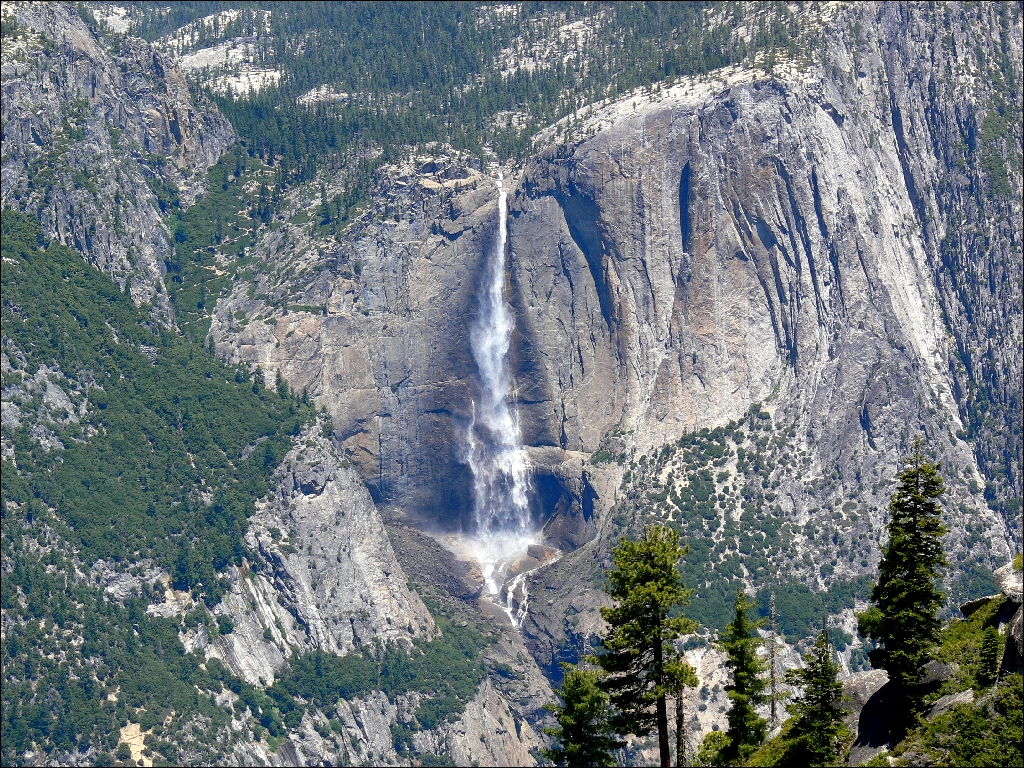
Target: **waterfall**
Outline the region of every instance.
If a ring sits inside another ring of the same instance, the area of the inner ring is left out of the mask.
[[[529,507],[530,476],[526,453],[521,444],[518,414],[509,404],[511,380],[507,360],[515,318],[504,297],[507,202],[502,176],[498,174],[498,225],[496,241],[485,266],[479,312],[470,329],[471,348],[479,373],[479,401],[473,402],[472,421],[467,432],[466,457],[472,471],[474,483],[474,544],[489,593],[497,596],[502,587],[507,570],[535,539],[530,520]],[[515,613],[509,610],[510,619],[517,624]]]

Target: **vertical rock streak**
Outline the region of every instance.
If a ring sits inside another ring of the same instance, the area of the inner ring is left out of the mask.
[[[471,348],[479,373],[480,399],[473,406],[473,420],[467,434],[467,456],[474,478],[474,514],[477,536],[484,551],[481,558],[485,573],[513,552],[525,547],[531,533],[528,499],[529,475],[526,454],[521,444],[518,414],[509,406],[510,378],[507,358],[515,319],[504,297],[507,200],[502,178],[499,173],[498,229],[495,245],[486,267],[479,312],[471,329]],[[488,585],[493,594],[497,592],[497,584],[489,576]]]

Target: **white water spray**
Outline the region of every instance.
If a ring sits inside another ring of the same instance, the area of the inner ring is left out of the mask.
[[[498,228],[495,247],[486,265],[479,313],[471,328],[471,346],[480,377],[480,401],[473,404],[473,417],[467,433],[467,459],[474,477],[474,534],[472,544],[490,595],[497,596],[502,589],[508,570],[536,540],[536,533],[532,530],[529,511],[529,468],[526,453],[521,444],[518,414],[509,406],[510,380],[507,358],[515,319],[504,297],[507,201],[501,173],[498,177]],[[516,586],[522,586],[523,602],[513,608],[511,590],[505,608],[513,624],[518,625],[525,614],[525,585],[519,576]]]

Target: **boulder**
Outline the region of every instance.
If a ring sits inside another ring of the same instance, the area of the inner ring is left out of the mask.
[[[960,606],[960,611],[965,618],[968,617],[986,605],[994,599],[1001,597],[1001,594],[994,594],[972,600],[965,603]]]
[[[1024,593],[1024,572],[1016,570],[1011,562],[996,570],[993,575],[1000,591],[1017,604],[1021,604]]]
[[[975,695],[973,689],[967,689],[967,690],[944,696],[935,702],[929,710],[926,716],[929,720],[948,711],[955,705],[973,703],[975,699]]]
[[[1022,612],[1020,605],[1008,625],[1007,636],[1000,668],[1000,674],[1020,674],[1024,669],[1024,632]]]
[[[883,670],[872,670],[853,674],[844,681],[844,693],[849,699],[850,707],[846,720],[846,725],[855,735],[855,740],[850,752],[849,765],[858,765],[872,758],[880,752],[889,747],[889,732],[888,723],[883,703],[884,692],[888,682],[888,674]]]

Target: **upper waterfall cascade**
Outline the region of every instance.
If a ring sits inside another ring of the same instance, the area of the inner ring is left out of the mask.
[[[537,532],[532,529],[529,507],[530,473],[527,456],[521,442],[518,414],[509,401],[511,381],[508,365],[508,355],[515,319],[505,297],[505,268],[507,197],[500,172],[498,179],[498,224],[496,242],[486,264],[478,314],[471,328],[471,348],[479,373],[479,400],[473,403],[472,421],[467,431],[467,457],[474,479],[474,527],[472,545],[475,557],[480,563],[488,592],[493,596],[500,596],[506,580],[529,545],[537,542]],[[502,602],[513,624],[519,625],[525,612],[525,586],[519,577],[515,583],[523,592],[513,607],[512,589]]]

